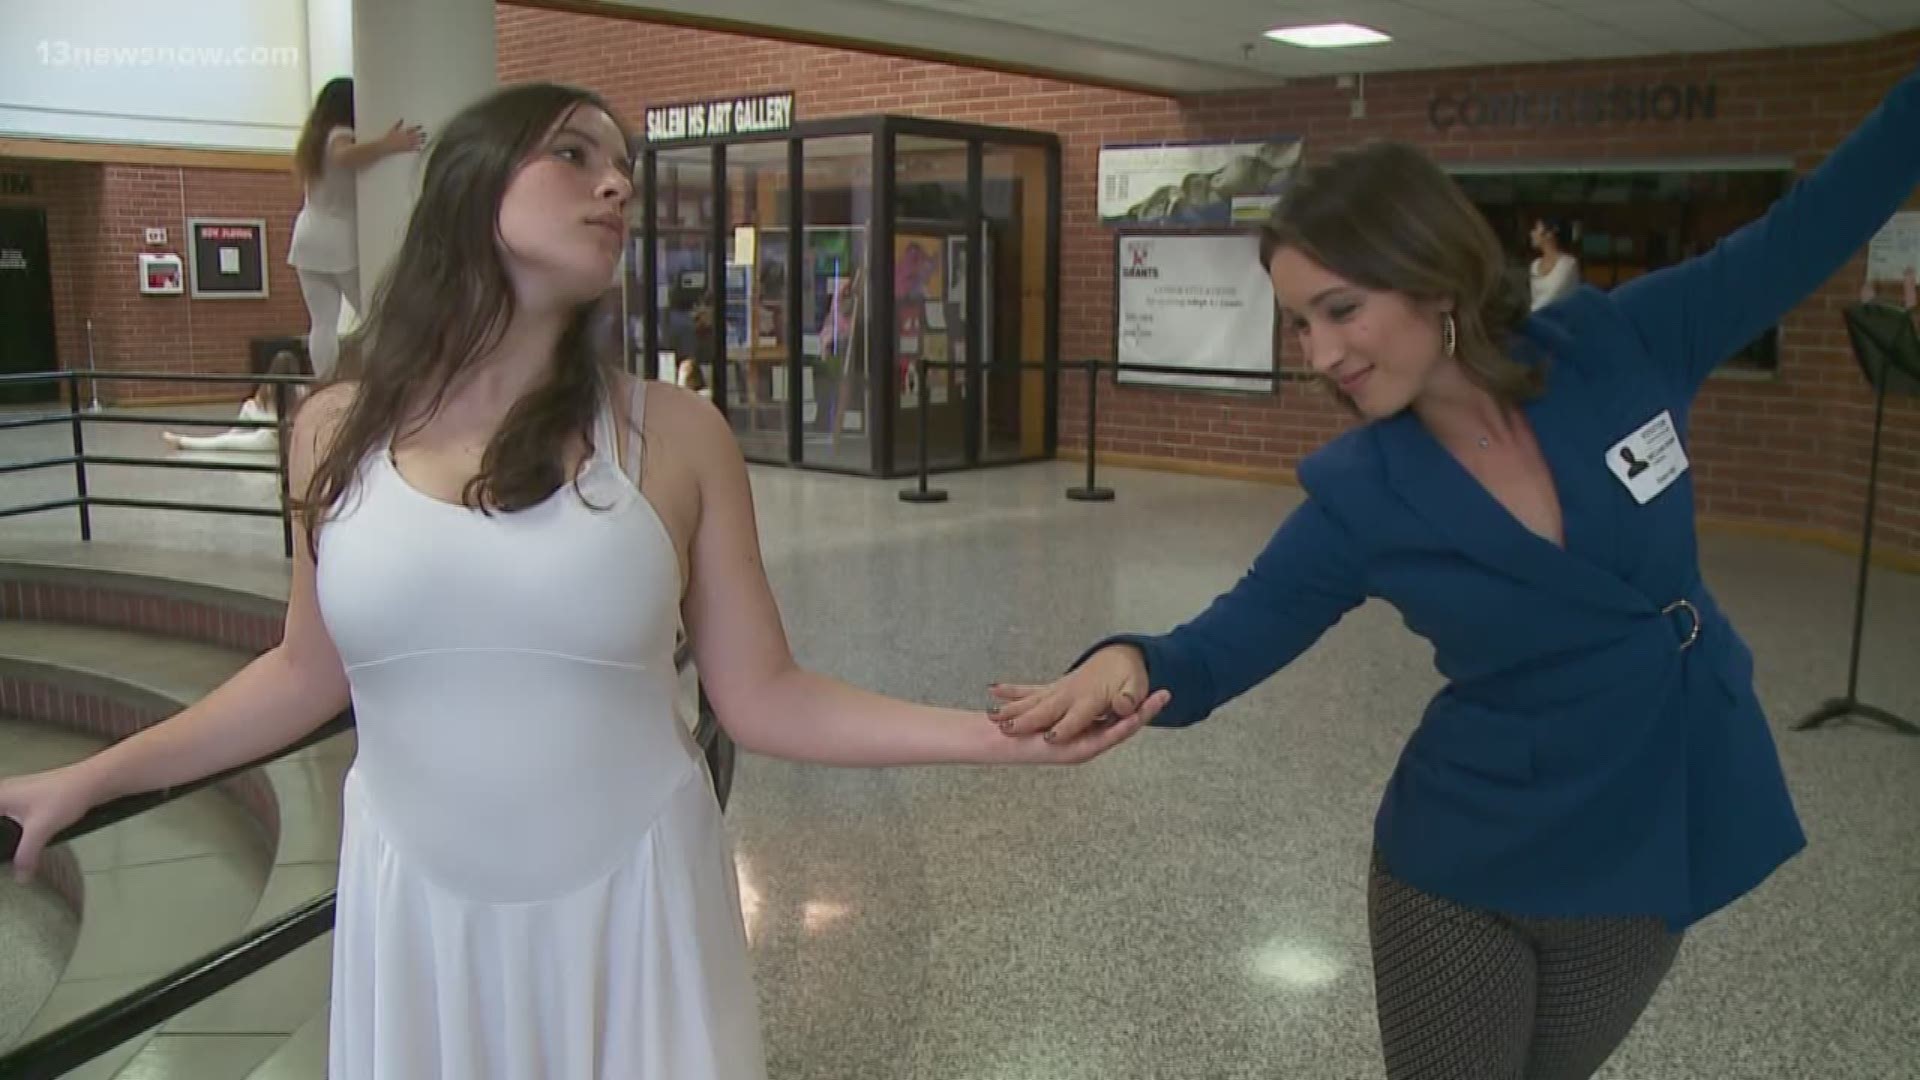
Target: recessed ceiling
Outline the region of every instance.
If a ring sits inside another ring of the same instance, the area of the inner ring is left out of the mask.
[[[1340,0],[996,0],[614,0],[610,3],[667,19],[764,28],[770,35],[836,40],[909,55],[931,53],[988,64],[1053,72],[1065,77],[1184,93],[1269,86],[1289,78],[1345,74],[1826,44],[1871,38],[1920,27],[1919,0]],[[1334,49],[1306,49],[1267,40],[1263,33],[1277,26],[1345,21],[1391,34],[1390,43]]]

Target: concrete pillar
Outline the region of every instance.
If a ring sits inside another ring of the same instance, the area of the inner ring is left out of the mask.
[[[398,120],[423,125],[430,143],[453,115],[497,86],[494,4],[469,0],[351,0],[356,131],[358,138],[376,138]],[[358,244],[362,309],[384,275],[401,242],[424,169],[426,149],[416,153],[388,157],[357,174]]]

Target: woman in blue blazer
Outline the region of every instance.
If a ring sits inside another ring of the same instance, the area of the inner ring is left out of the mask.
[[[1700,577],[1688,442],[1690,408],[1705,376],[1836,274],[1920,183],[1920,71],[1908,76],[1848,140],[1765,215],[1704,254],[1604,293],[1587,287],[1529,317],[1502,281],[1502,251],[1483,218],[1442,171],[1414,148],[1380,143],[1338,155],[1302,176],[1264,230],[1262,252],[1281,306],[1311,365],[1364,421],[1300,463],[1304,499],[1240,581],[1198,616],[1166,634],[1109,637],[1049,687],[996,687],[1003,731],[1064,741],[1154,699],[1158,726],[1192,725],[1292,660],[1358,603],[1381,597],[1432,644],[1447,685],[1432,701],[1392,775],[1377,816],[1369,911],[1382,1042],[1389,1077],[1560,1080],[1590,1076],[1625,1036],[1669,968],[1684,929],[1754,888],[1805,843],[1755,691],[1750,653]]]

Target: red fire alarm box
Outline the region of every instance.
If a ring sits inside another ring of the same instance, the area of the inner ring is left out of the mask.
[[[184,292],[184,263],[179,255],[167,253],[142,253],[138,255],[140,293],[150,295],[180,294]]]

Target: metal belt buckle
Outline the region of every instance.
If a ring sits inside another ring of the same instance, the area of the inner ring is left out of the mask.
[[[1689,600],[1682,598],[1671,603],[1662,609],[1662,615],[1669,615],[1675,611],[1684,609],[1691,618],[1692,624],[1688,634],[1684,641],[1679,646],[1680,651],[1684,651],[1695,643],[1700,635],[1701,627],[1701,621],[1698,611]]]

